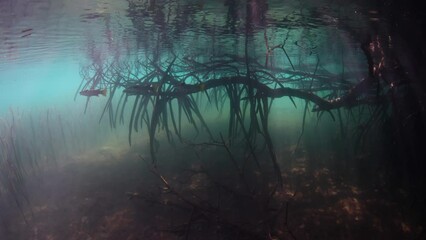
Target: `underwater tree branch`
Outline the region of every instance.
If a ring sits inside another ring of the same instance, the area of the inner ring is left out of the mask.
[[[211,79],[198,84],[181,84],[175,87],[174,91],[159,91],[155,90],[156,86],[153,84],[149,87],[142,85],[132,85],[125,88],[124,92],[131,95],[161,96],[166,97],[170,99],[177,98],[187,95],[196,93],[223,86],[238,84],[247,86],[250,82],[246,76],[234,76],[232,77],[224,77],[215,79]],[[332,101],[328,101],[312,93],[301,90],[288,87],[282,87],[273,89],[258,81],[252,81],[252,87],[257,90],[255,97],[267,97],[271,98],[290,97],[294,97],[310,101],[316,104],[319,110],[328,110],[336,107]]]

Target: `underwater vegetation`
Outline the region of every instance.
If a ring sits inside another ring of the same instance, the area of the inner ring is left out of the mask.
[[[75,113],[76,118],[65,117],[58,111],[54,109],[49,109],[42,113],[36,112],[32,113],[28,113],[10,108],[9,116],[0,119],[0,205],[2,212],[0,219],[3,221],[7,221],[9,209],[5,206],[14,206],[21,211],[22,217],[26,220],[24,214],[24,210],[31,209],[31,201],[28,194],[27,181],[55,166],[64,164],[68,157],[79,152],[86,150],[88,146],[94,146],[105,135],[98,131],[100,126],[96,120],[95,124],[90,124],[87,117],[85,122],[79,121],[80,114]],[[78,138],[83,133],[93,132],[92,137],[82,140]]]
[[[111,127],[123,124],[127,107],[131,110],[128,122],[128,140],[131,145],[133,132],[138,132],[142,127],[146,127],[150,140],[151,158],[155,163],[155,135],[158,130],[164,130],[170,143],[174,144],[175,139],[182,143],[186,140],[181,131],[183,119],[191,124],[196,131],[205,130],[210,140],[216,142],[219,135],[213,136],[200,110],[200,105],[204,104],[221,112],[227,108],[229,116],[226,140],[233,142],[235,137],[242,137],[248,151],[256,158],[254,146],[265,145],[274,163],[276,161],[268,126],[268,117],[275,99],[289,98],[297,109],[296,99],[303,100],[304,117],[301,124],[303,133],[307,113],[312,112],[317,113],[318,119],[327,114],[340,125],[342,136],[346,135],[344,121],[355,126],[360,126],[357,134],[360,136],[358,142],[362,142],[362,136],[378,122],[384,121],[391,108],[391,100],[397,88],[405,82],[404,78],[388,80],[385,76],[385,57],[382,49],[373,48],[378,44],[373,41],[360,44],[360,49],[364,52],[369,70],[363,72],[346,72],[344,78],[339,74],[333,74],[322,67],[319,56],[312,58],[317,61],[311,65],[306,64],[299,70],[294,67],[302,63],[294,64],[285,49],[285,43],[269,48],[266,37],[267,55],[274,53],[287,61],[282,67],[263,64],[248,55],[248,40],[245,46],[245,56],[227,54],[211,57],[178,56],[173,52],[168,53],[166,57],[162,57],[157,54],[137,56],[134,60],[113,60],[103,64],[95,63],[82,69],[83,80],[77,92],[84,93],[90,88],[97,92],[104,88],[108,89],[108,101],[100,118],[108,117]],[[305,71],[312,68],[312,72]]]
[[[273,55],[282,60],[280,65],[260,62],[249,54],[249,39],[247,35],[242,55],[225,54],[208,57],[180,54],[171,51],[164,53],[142,53],[131,59],[107,61],[101,65],[95,63],[82,69],[83,80],[77,92],[84,90],[84,86],[108,89],[107,102],[100,117],[109,119],[111,128],[124,124],[128,126],[128,141],[131,146],[133,134],[141,132],[149,135],[149,157],[140,157],[152,174],[158,178],[161,192],[149,193],[127,192],[129,199],[142,199],[151,203],[177,209],[186,213],[183,223],[158,230],[174,233],[184,240],[211,232],[213,237],[229,239],[298,239],[289,225],[290,204],[297,195],[297,189],[289,187],[281,160],[277,158],[277,153],[269,125],[269,117],[278,99],[288,98],[295,108],[303,109],[300,136],[292,152],[293,156],[303,156],[302,140],[308,115],[315,114],[318,122],[327,114],[339,130],[339,138],[343,149],[334,164],[340,172],[347,172],[354,167],[365,167],[366,156],[386,158],[394,154],[394,150],[376,151],[381,142],[393,141],[393,144],[402,144],[395,133],[405,131],[407,126],[419,121],[409,117],[417,111],[400,115],[396,111],[395,99],[400,98],[397,103],[416,109],[415,103],[403,97],[409,95],[408,78],[402,71],[401,67],[377,39],[370,39],[360,43],[359,48],[364,55],[367,67],[366,71],[335,74],[322,67],[321,56],[310,57],[316,61],[294,63],[287,52],[285,43],[270,47],[265,39],[267,50],[266,55]],[[382,171],[365,171],[363,178],[394,178],[397,173],[401,181],[388,187],[397,190],[406,181],[421,187],[425,180],[420,176],[410,179],[411,166],[377,160],[375,164],[384,164]],[[162,156],[159,133],[173,146],[185,146],[194,151],[195,157],[187,157],[187,161],[178,166],[182,172],[169,170],[170,177],[163,174],[162,169],[174,164],[157,156]],[[221,114],[226,111],[227,129],[218,131],[210,128],[211,116],[206,114],[206,109]],[[395,113],[404,121],[415,121],[406,125],[398,122],[394,128]],[[352,156],[348,152],[358,153],[354,163],[343,159]],[[351,204],[357,204],[356,200],[346,200]],[[208,155],[208,151],[214,152],[214,158]],[[206,186],[194,186],[194,181]],[[188,136],[189,132],[195,132],[195,137]],[[192,130],[188,131],[187,122]]]

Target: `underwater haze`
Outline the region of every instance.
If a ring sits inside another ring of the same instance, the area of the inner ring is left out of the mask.
[[[414,2],[391,0],[382,1],[240,0],[207,1],[199,0],[74,0],[1,0],[0,5],[0,239],[12,240],[63,239],[111,240],[122,239],[425,239],[426,129],[425,54],[422,11]]]

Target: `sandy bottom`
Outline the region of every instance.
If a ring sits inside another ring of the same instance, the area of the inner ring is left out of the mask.
[[[7,217],[0,226],[0,239],[5,240],[65,240],[100,240],[173,239],[228,239],[222,230],[205,228],[188,220],[193,218],[193,207],[184,204],[173,206],[179,200],[177,196],[169,197],[174,192],[167,192],[161,180],[151,172],[135,151],[124,151],[106,147],[73,159],[69,163],[46,170],[37,177],[32,177],[28,184],[31,207],[25,207],[24,216],[17,211],[10,210]],[[276,230],[271,230],[271,234],[251,239],[412,239],[425,236],[422,226],[413,222],[405,211],[403,193],[400,201],[390,197],[382,190],[375,188],[363,189],[355,185],[346,183],[338,176],[326,168],[306,170],[303,158],[295,162],[294,166],[283,171],[283,187],[274,193],[275,199],[282,202],[282,222]],[[200,193],[211,184],[205,175],[194,172],[183,185],[186,189],[179,188],[183,194],[193,191]],[[168,168],[164,168],[162,173],[172,185],[181,180],[177,174],[179,166],[177,163]],[[235,222],[244,221],[229,212],[230,219]],[[186,224],[184,233],[177,227]],[[174,158],[183,158],[175,154]],[[239,239],[250,239],[246,236]],[[194,197],[187,193],[188,198]]]

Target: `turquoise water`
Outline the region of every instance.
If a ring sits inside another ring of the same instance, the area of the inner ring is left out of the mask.
[[[423,151],[425,120],[421,48],[416,31],[408,31],[423,23],[409,4],[399,7],[396,1],[374,3],[321,1],[169,1],[105,0],[93,1],[3,0],[0,6],[0,239],[361,239],[424,238],[424,174]]]

